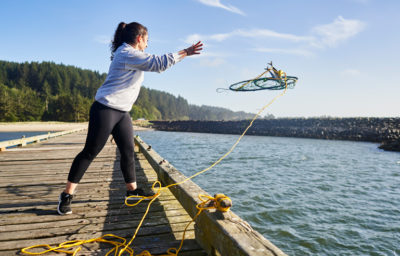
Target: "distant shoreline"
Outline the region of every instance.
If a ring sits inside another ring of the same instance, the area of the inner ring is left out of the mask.
[[[51,121],[47,122],[0,122],[0,132],[53,132],[71,130],[75,129],[88,128],[88,122],[75,123],[71,122],[62,122]],[[135,131],[142,130],[149,130],[150,128],[141,127],[137,126],[133,126]]]
[[[253,126],[247,131],[247,135],[272,136],[322,139],[337,140],[362,141],[381,143],[380,149],[395,151],[400,151],[400,118],[282,118],[280,119],[267,119],[255,120]],[[153,129],[164,131],[193,132],[206,133],[229,134],[242,134],[244,130],[249,124],[250,120],[232,121],[197,121],[189,120],[187,121],[151,121]]]

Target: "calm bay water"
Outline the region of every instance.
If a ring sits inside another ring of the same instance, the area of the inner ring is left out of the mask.
[[[4,141],[8,140],[19,139],[24,136],[27,137],[35,136],[49,133],[47,132],[0,132],[0,141]]]
[[[233,199],[233,211],[247,221],[259,232],[289,255],[400,255],[400,153],[377,150],[377,144],[370,143],[256,136],[245,136],[234,151],[218,165],[209,171],[195,178],[195,182],[210,194],[224,193]],[[227,151],[239,137],[238,135],[227,135],[150,131],[138,131],[137,134],[180,171],[189,176],[209,166]]]

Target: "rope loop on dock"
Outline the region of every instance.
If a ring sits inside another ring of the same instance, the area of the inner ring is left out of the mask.
[[[202,202],[196,205],[197,210],[202,210],[217,209],[218,211],[225,212],[229,211],[230,207],[232,206],[232,202],[231,199],[223,194],[217,194],[212,197],[207,195],[201,194],[200,193],[199,198]]]
[[[69,254],[75,256],[82,249],[81,245],[89,243],[97,242],[102,243],[107,243],[115,246],[105,255],[107,256],[113,252],[117,252],[119,248],[126,245],[126,239],[112,234],[106,234],[102,236],[97,238],[85,240],[73,240],[64,242],[55,247],[53,247],[47,244],[37,245],[32,246],[28,247],[22,249],[21,252],[30,255],[39,255],[51,252],[62,253]],[[125,248],[125,249],[128,254],[132,256],[134,255],[133,249],[129,247]],[[48,249],[43,251],[37,252],[33,252],[29,250],[41,248],[47,248]],[[107,237],[113,238],[115,239],[122,240],[122,242],[118,241],[111,240],[105,239]],[[74,247],[78,247],[73,250],[66,250]]]
[[[162,194],[161,193],[161,192],[163,188],[160,182],[158,180],[153,183],[152,188],[153,191],[157,191],[151,196],[130,196],[125,198],[125,205],[132,207],[133,207],[145,200],[151,200],[155,199]],[[138,201],[132,204],[127,201],[131,198],[140,198]],[[158,188],[156,188],[156,185],[158,185]]]

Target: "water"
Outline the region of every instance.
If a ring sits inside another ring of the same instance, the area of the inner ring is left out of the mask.
[[[47,132],[0,132],[0,141],[4,141],[8,140],[19,139],[24,136],[27,137],[35,136],[49,133]]]
[[[197,184],[212,195],[218,192],[228,195],[233,201],[232,210],[248,222],[259,232],[289,255],[400,255],[400,153],[380,151],[377,144],[371,143],[257,136],[245,136],[234,151],[216,167],[193,179]],[[137,134],[180,171],[189,176],[209,166],[227,151],[237,139],[238,135],[227,135],[150,131],[139,131]]]

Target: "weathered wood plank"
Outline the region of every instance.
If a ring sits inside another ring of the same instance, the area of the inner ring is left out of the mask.
[[[53,204],[57,202],[58,195],[60,190],[62,190],[61,185],[57,188],[52,188],[49,190],[38,190],[30,192],[27,192],[23,190],[15,190],[11,192],[14,194],[10,194],[8,198],[0,198],[0,213],[2,209],[9,207],[7,205],[21,203],[22,205],[26,205],[28,199],[30,204],[42,202],[45,200]],[[95,186],[94,183],[89,183],[86,185],[93,185],[91,186],[87,186],[86,189],[80,189],[79,191],[83,195],[75,198],[75,200],[106,200],[113,201],[118,200],[118,202],[125,199],[124,198],[126,191],[122,189],[118,190],[107,191],[104,187]],[[171,194],[163,194],[159,196],[158,200],[175,200],[174,196]],[[94,188],[97,192],[95,196],[86,195],[83,193],[89,193]],[[6,189],[1,189],[0,193],[5,192],[10,192]]]
[[[58,221],[75,219],[79,219],[83,220],[89,218],[98,218],[102,217],[106,218],[106,221],[111,223],[127,218],[138,219],[142,219],[144,211],[139,212],[124,212],[120,210],[116,209],[117,210],[99,211],[94,211],[83,213],[64,216],[57,218],[58,216],[55,215],[55,211],[51,211],[52,215],[46,218],[45,220],[41,219],[35,219],[33,215],[29,216],[13,216],[9,218],[9,222],[3,223],[2,228],[6,229],[7,225],[13,225],[24,224],[22,225],[37,223],[41,223],[45,221],[54,222],[55,226]],[[153,210],[151,211],[151,215],[146,218],[162,218],[163,216],[168,218],[172,216],[178,216],[183,215],[187,212],[180,208],[178,209],[173,209],[163,210],[165,209]]]
[[[138,236],[137,243],[133,243],[130,247],[134,250],[135,254],[139,253],[145,250],[149,251],[154,255],[165,255],[166,251],[170,248],[177,248],[179,245],[179,241],[169,241],[161,240],[157,241],[151,240],[141,240]],[[178,255],[185,256],[205,256],[207,255],[204,251],[193,238],[190,238],[185,240],[184,244],[181,251]],[[106,255],[112,247],[105,244],[92,243],[90,244],[86,244],[83,248],[78,254],[87,256],[90,255],[97,256]],[[20,255],[19,250],[3,250],[1,255],[3,256]],[[64,239],[69,239],[68,237],[64,237],[58,240],[67,241]],[[40,244],[41,240],[37,240],[35,244]],[[57,246],[57,242],[56,244],[50,244],[53,246]],[[21,242],[25,242],[22,239]]]
[[[57,245],[61,243],[66,241],[77,240],[86,240],[100,237],[106,233],[100,232],[83,233],[51,237],[47,237],[43,239],[14,240],[4,243],[0,243],[0,252],[10,250],[17,249],[21,249],[30,246],[41,244]],[[155,236],[150,236],[146,235],[142,236],[137,236],[133,244],[142,247],[157,246],[157,244],[170,242],[176,246],[179,245],[179,241],[177,241],[174,235],[171,232],[167,233],[158,234]],[[119,236],[128,239],[132,237],[134,230],[114,230],[113,235]],[[194,238],[193,231],[186,234],[188,240]],[[182,237],[183,232],[176,232],[176,237]],[[198,244],[196,248],[199,248]]]
[[[78,223],[74,225],[70,225],[62,226],[57,223],[57,228],[52,225],[43,225],[38,229],[7,231],[0,233],[0,242],[12,240],[33,239],[49,237],[49,233],[52,236],[56,236],[68,234],[92,233],[100,230],[112,233],[117,230],[127,230],[134,231],[137,227],[141,218],[137,218],[139,219],[123,221],[119,220],[118,223],[108,224],[104,222],[104,218],[102,219],[93,218],[89,223]],[[187,216],[176,217],[170,219],[173,221],[171,222],[166,218],[147,219],[146,223],[140,228],[139,233],[141,235],[153,235],[161,233],[168,233],[171,231],[183,231],[187,224],[191,219]],[[45,233],[40,229],[47,228]],[[194,229],[192,224],[190,230]]]
[[[192,220],[181,210],[174,210],[164,216],[161,212],[157,215],[153,214],[148,217],[149,222],[144,223],[144,226],[155,225],[153,221],[156,221],[157,225],[161,225],[161,222],[165,224],[165,222],[175,223],[186,222]],[[55,223],[52,221],[45,220],[42,222],[25,224],[9,224],[1,226],[2,232],[14,232],[25,231],[36,230],[46,228],[53,228]],[[109,216],[100,216],[96,217],[76,218],[61,220],[57,220],[57,228],[63,227],[104,223],[107,223]],[[129,214],[127,215],[117,215],[111,216],[113,219],[113,221],[118,221],[118,223],[129,221],[137,221],[142,218],[143,214]],[[0,233],[1,240],[6,240],[6,234]]]

